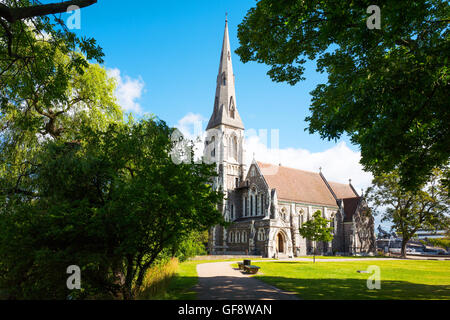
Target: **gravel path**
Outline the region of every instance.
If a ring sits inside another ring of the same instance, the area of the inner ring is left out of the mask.
[[[283,291],[245,274],[238,270],[232,268],[230,265],[237,262],[217,262],[215,263],[207,263],[197,265],[198,281],[196,288],[199,300],[299,300],[297,296],[293,293]]]

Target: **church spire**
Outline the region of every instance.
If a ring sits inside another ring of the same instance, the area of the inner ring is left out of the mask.
[[[208,124],[207,129],[211,129],[223,124],[226,125],[237,128],[244,129],[243,124],[236,107],[235,82],[232,65],[230,43],[228,29],[228,20],[226,16],[225,25],[225,30],[224,35],[217,82],[214,106],[213,112]]]

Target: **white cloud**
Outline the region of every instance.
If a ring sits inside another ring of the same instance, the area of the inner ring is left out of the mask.
[[[246,164],[250,164],[254,156],[256,160],[277,165],[281,163],[284,166],[315,172],[319,172],[319,168],[322,167],[322,171],[327,180],[347,184],[350,178],[352,180],[352,184],[359,193],[361,188],[366,189],[371,183],[373,177],[371,173],[365,172],[359,162],[361,157],[360,153],[350,149],[345,142],[341,142],[329,149],[319,152],[312,152],[306,149],[298,148],[278,148],[276,140],[277,138],[276,130],[274,138],[269,130],[265,135],[260,132],[257,136],[256,130],[246,130],[246,138],[244,144],[244,160]],[[194,140],[198,137],[204,139],[203,124],[206,119],[200,114],[189,113],[179,121],[176,126],[187,138]],[[196,154],[202,154],[204,145],[203,142],[196,143]]]
[[[142,109],[141,105],[136,101],[141,98],[144,88],[145,84],[143,80],[139,77],[138,79],[133,79],[128,76],[122,76],[120,70],[116,68],[112,69],[108,69],[108,76],[116,79],[117,82],[116,95],[119,104],[125,112],[133,112],[137,114],[142,114]]]
[[[254,155],[256,160],[277,165],[281,163],[284,166],[315,172],[319,172],[320,167],[324,175],[329,181],[344,183],[348,183],[349,179],[352,179],[352,184],[359,193],[362,188],[367,188],[371,183],[373,177],[371,173],[365,172],[359,162],[361,157],[360,152],[352,151],[345,142],[341,142],[329,149],[319,152],[310,152],[309,150],[300,148],[281,148],[273,149],[265,143],[265,139],[255,135],[251,135],[246,138],[244,147],[245,149],[245,162],[248,163],[252,161]]]
[[[186,138],[190,139],[194,139],[198,137],[203,135],[202,124],[206,119],[201,115],[200,114],[188,113],[188,114],[178,121],[178,123],[174,126],[177,128],[181,131]]]

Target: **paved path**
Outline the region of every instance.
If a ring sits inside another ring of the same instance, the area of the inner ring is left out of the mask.
[[[198,282],[196,288],[199,300],[298,300],[298,297],[293,293],[285,292],[281,290],[243,273],[240,271],[232,268],[230,265],[237,262],[218,262],[214,263],[197,264]]]

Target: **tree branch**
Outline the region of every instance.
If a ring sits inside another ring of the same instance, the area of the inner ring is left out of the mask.
[[[81,8],[87,7],[97,3],[97,0],[72,0],[59,3],[55,3],[40,5],[36,5],[28,7],[10,8],[5,5],[0,3],[0,16],[6,20],[11,23],[15,22],[15,21],[39,16],[43,16],[51,14],[63,13],[66,12],[69,6],[77,6]]]

